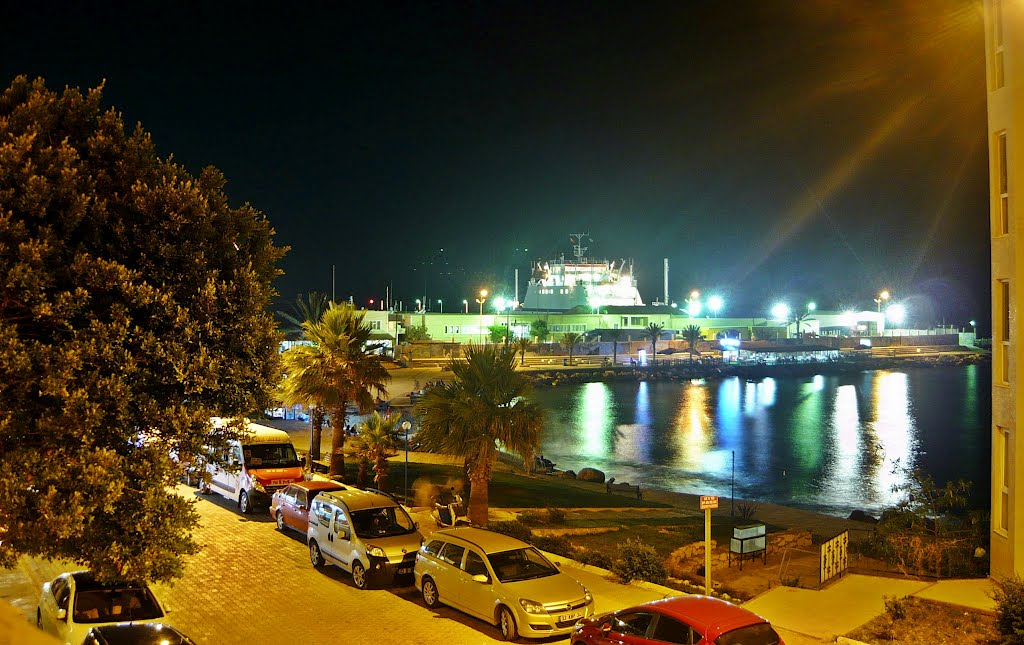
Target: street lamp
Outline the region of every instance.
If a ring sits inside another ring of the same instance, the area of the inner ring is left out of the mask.
[[[421,311],[423,306],[422,302],[420,299],[416,299],[416,301],[417,313]]]
[[[692,290],[687,301],[687,312],[690,317],[695,317],[700,314],[701,306],[699,299],[700,293],[696,290]]]
[[[479,325],[481,340],[481,344],[485,344],[484,338],[483,325],[483,306],[486,301],[488,293],[487,289],[480,289],[479,296],[476,300],[480,307],[479,311],[480,311]]]
[[[399,425],[405,434],[405,499],[408,506],[409,499],[408,474],[409,452],[409,431],[411,427],[411,423],[408,421],[404,421]]]
[[[889,300],[890,298],[890,294],[887,290],[883,290],[875,300],[877,307],[877,313],[881,313],[881,304]]]
[[[439,306],[439,313],[443,313],[443,301],[442,299],[438,299],[437,302]]]
[[[467,314],[468,314],[468,300],[465,299],[461,302],[463,302],[464,308],[464,313]]]
[[[708,300],[708,307],[714,317],[716,315],[720,312],[724,305],[724,302],[721,296],[716,295],[712,295]]]

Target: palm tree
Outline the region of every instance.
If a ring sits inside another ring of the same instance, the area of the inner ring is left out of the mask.
[[[417,437],[430,450],[463,458],[471,484],[468,512],[470,521],[475,525],[486,526],[488,514],[488,487],[499,450],[515,453],[528,460],[538,451],[544,420],[542,408],[527,399],[533,385],[522,373],[516,372],[514,351],[501,345],[471,345],[464,350],[464,360],[452,359],[449,363],[454,379],[431,388],[417,402],[415,408],[420,427]]]
[[[303,329],[302,324],[308,321],[316,322],[320,320],[328,307],[329,301],[326,295],[316,291],[307,293],[305,301],[300,295],[290,307],[290,311],[282,310],[276,310],[277,317],[282,320],[281,331],[288,338],[293,339],[301,336]]]
[[[398,425],[401,421],[401,414],[393,414],[383,417],[376,411],[364,423],[359,426],[359,434],[353,439],[355,455],[369,463],[374,472],[374,481],[377,489],[383,490],[388,477],[388,458],[398,454],[401,440],[399,436]]]
[[[652,365],[656,360],[656,341],[659,339],[664,328],[664,324],[658,324],[652,322],[644,329],[643,334],[646,338],[650,339],[652,347]]]
[[[696,350],[697,343],[704,338],[700,327],[696,325],[690,325],[682,330],[682,336],[688,343],[691,360]]]
[[[521,337],[516,339],[514,346],[520,357],[520,365],[525,366],[525,354],[530,346],[530,339],[527,337]]]
[[[581,340],[580,334],[573,332],[566,332],[562,338],[562,342],[569,348],[569,365],[573,365],[573,359],[575,347]]]
[[[380,397],[387,397],[386,383],[391,379],[377,352],[379,345],[368,345],[371,329],[363,324],[364,314],[357,314],[350,306],[332,304],[318,322],[303,322],[303,337],[309,344],[296,345],[282,354],[285,379],[281,387],[285,401],[312,403],[329,409],[333,429],[329,477],[343,479],[346,408],[349,403],[355,403],[360,413],[367,413],[374,405],[373,390]],[[314,435],[311,452],[319,453],[320,436]]]
[[[612,365],[615,365],[617,362],[617,343],[621,340],[622,334],[622,329],[612,329],[607,332],[608,338],[612,340],[613,344],[613,358]]]

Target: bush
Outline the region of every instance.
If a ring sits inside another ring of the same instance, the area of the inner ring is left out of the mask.
[[[519,520],[512,520],[510,521],[499,521],[489,523],[488,528],[489,530],[515,538],[525,542],[532,542],[533,537],[531,529]]]
[[[534,526],[544,524],[547,518],[543,512],[533,509],[523,511],[518,514],[518,521],[525,525]]]
[[[533,537],[532,543],[536,548],[565,557],[571,558],[575,558],[574,550],[572,545],[566,537],[562,536],[547,536],[539,535]]]
[[[901,620],[907,617],[908,612],[907,601],[907,597],[898,598],[885,596],[884,601],[885,611],[893,621]]]
[[[1024,645],[1024,581],[1019,577],[1015,576],[1011,579],[1006,579],[1002,581],[1001,587],[997,588],[994,596],[996,601],[997,625],[1007,644],[1012,645]]]
[[[612,559],[603,552],[590,550],[585,550],[576,554],[575,559],[583,564],[594,566],[608,570],[612,569],[613,563]]]
[[[737,504],[737,509],[740,519],[744,521],[750,521],[754,518],[758,509],[755,504],[743,503]]]
[[[559,508],[546,508],[548,522],[552,524],[564,524],[566,519],[566,514],[564,510]]]
[[[618,556],[612,567],[612,571],[624,581],[641,580],[656,583],[664,582],[667,576],[667,571],[663,561],[655,549],[636,538],[631,538],[618,547]]]

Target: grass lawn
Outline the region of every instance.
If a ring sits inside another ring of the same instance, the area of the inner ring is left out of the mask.
[[[566,508],[615,507],[672,508],[667,504],[636,499],[631,496],[620,494],[607,494],[603,486],[548,476],[527,477],[503,470],[495,470],[489,489],[489,506],[501,508]],[[462,469],[455,466],[419,463],[408,463],[408,478],[410,489],[417,480],[425,480],[443,486],[448,481],[465,479]],[[386,490],[401,497],[405,484],[405,463],[391,463]],[[347,459],[346,466],[347,481],[355,482],[356,464]]]

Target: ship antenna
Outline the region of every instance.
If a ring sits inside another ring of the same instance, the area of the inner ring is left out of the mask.
[[[588,250],[588,247],[583,247],[581,244],[583,238],[589,238],[589,233],[584,233],[580,234],[570,234],[570,240],[573,246],[573,252],[576,259],[577,263],[581,262],[585,252]]]

